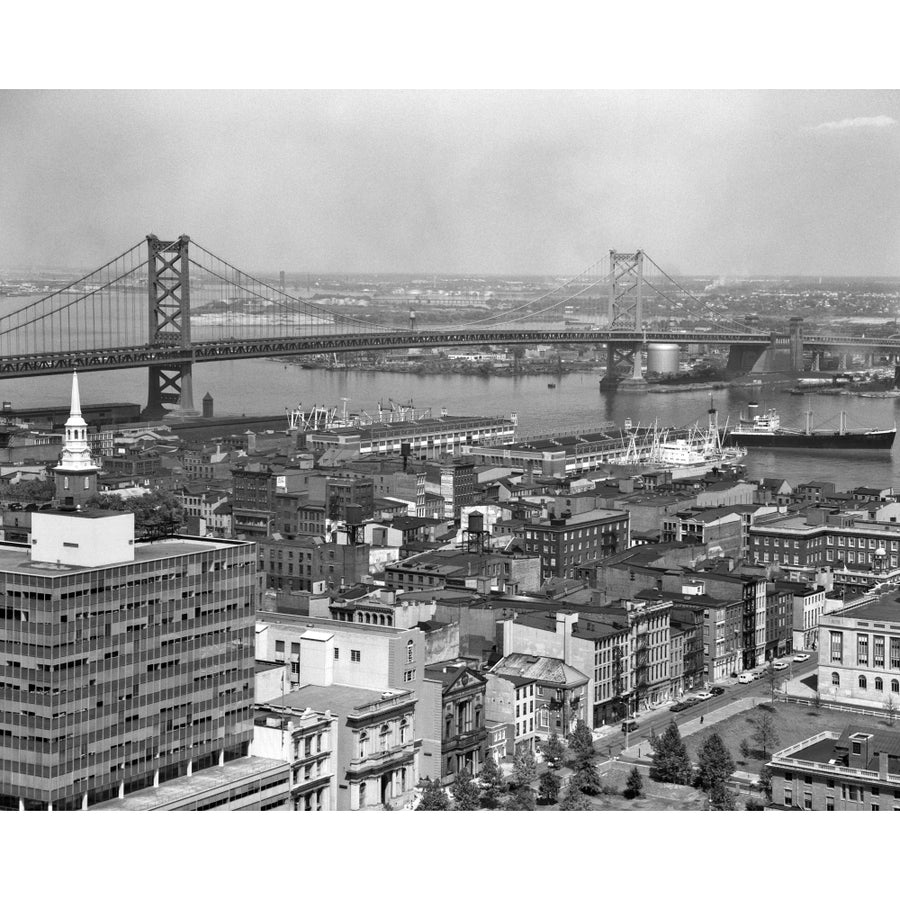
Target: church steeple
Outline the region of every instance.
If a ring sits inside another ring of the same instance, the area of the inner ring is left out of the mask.
[[[70,507],[79,505],[82,501],[97,492],[97,473],[100,468],[93,463],[87,438],[87,424],[82,416],[77,372],[73,373],[70,413],[65,426],[64,444],[59,464],[54,469],[57,505]]]

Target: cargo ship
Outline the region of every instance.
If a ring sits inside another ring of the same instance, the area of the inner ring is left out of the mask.
[[[747,416],[741,418],[739,424],[727,434],[726,441],[736,446],[759,448],[794,448],[836,450],[873,450],[890,451],[896,435],[896,424],[891,429],[872,429],[868,430],[848,429],[846,425],[846,413],[841,411],[838,429],[812,428],[812,410],[807,410],[805,428],[801,430],[783,427],[776,409],[768,409],[764,414],[757,414],[758,405],[752,402],[748,405]]]

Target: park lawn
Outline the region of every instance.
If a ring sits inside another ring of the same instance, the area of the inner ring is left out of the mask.
[[[615,790],[615,794],[606,794],[590,798],[593,811],[643,811],[652,810],[669,811],[683,811],[704,810],[706,806],[706,795],[701,791],[687,786],[657,783],[650,779],[646,769],[642,769],[643,783],[642,797],[635,799],[627,799],[622,795],[632,766],[625,763],[616,763],[609,772],[601,777],[603,784]],[[538,810],[559,811],[558,804],[548,806],[537,805]]]
[[[762,709],[772,711],[777,732],[775,747],[768,748],[770,753],[783,749],[824,731],[841,732],[847,724],[864,725],[868,729],[893,730],[900,734],[900,725],[890,726],[886,720],[857,713],[814,708],[790,703],[776,702],[759,704],[756,709],[745,710],[685,737],[685,742],[692,760],[696,761],[700,746],[714,732],[718,734],[730,752],[738,769],[758,774],[765,761],[760,754],[752,736],[755,727],[753,721]],[[745,738],[751,746],[750,759],[744,758],[740,750],[740,744]]]

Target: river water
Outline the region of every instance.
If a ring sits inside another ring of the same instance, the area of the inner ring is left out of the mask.
[[[450,414],[519,414],[520,435],[588,427],[607,420],[621,424],[626,417],[645,423],[658,420],[661,426],[705,423],[709,396],[703,392],[654,393],[600,392],[597,374],[575,374],[560,376],[483,377],[456,375],[420,375],[344,370],[305,369],[273,360],[238,360],[197,365],[194,370],[194,397],[197,408],[207,390],[214,397],[216,414],[275,415],[302,402],[306,409],[317,403],[340,408],[346,396],[348,409],[375,411],[379,400],[407,403],[411,398],[417,408],[431,407],[435,415],[445,406]],[[744,461],[751,476],[782,476],[793,484],[812,479],[834,481],[839,487],[900,485],[900,459],[896,448],[893,453],[856,451],[846,452],[793,450],[749,452]],[[724,388],[712,392],[721,423],[728,417],[734,423],[751,398],[758,402],[761,410],[776,407],[784,424],[803,427],[808,398],[785,393],[783,384]],[[840,410],[846,409],[849,427],[888,427],[898,415],[898,400],[811,395],[814,426],[837,427]],[[83,403],[117,401],[146,402],[147,374],[143,368],[82,374],[79,378]],[[38,378],[5,380],[0,387],[0,398],[18,406],[67,404],[71,376],[49,376]]]

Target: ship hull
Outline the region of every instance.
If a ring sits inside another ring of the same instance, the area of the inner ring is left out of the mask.
[[[893,445],[897,430],[863,432],[824,432],[800,433],[780,432],[768,434],[764,433],[753,434],[730,432],[725,442],[739,446],[765,449],[796,448],[832,450],[890,450]]]

